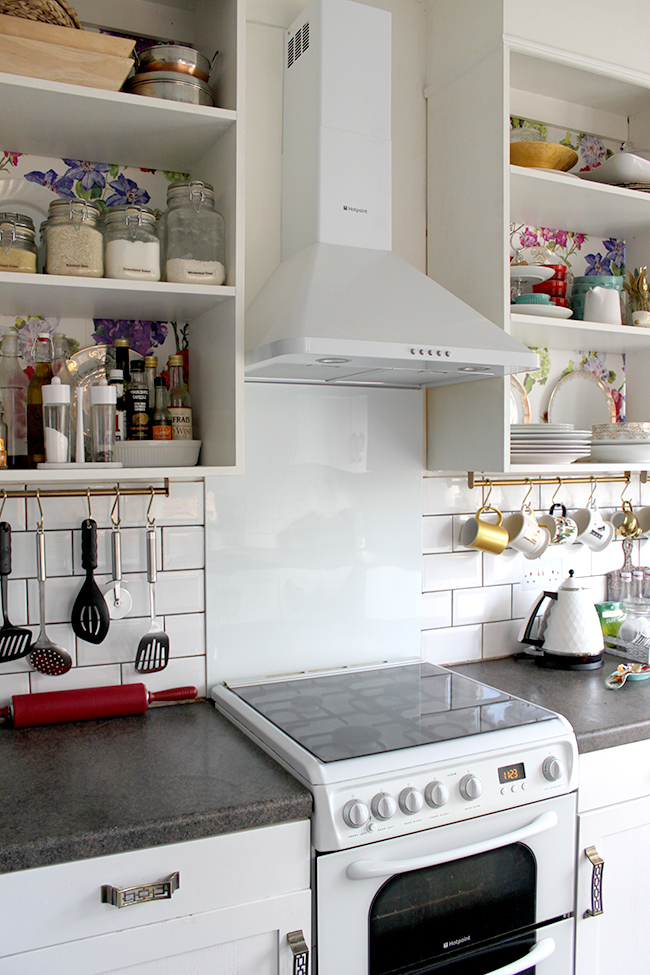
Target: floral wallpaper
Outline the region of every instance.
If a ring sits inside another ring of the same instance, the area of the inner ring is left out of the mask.
[[[532,120],[511,116],[510,121],[511,128],[532,128],[538,131],[542,137],[542,141],[569,146],[578,153],[578,163],[569,171],[573,173],[589,171],[596,168],[621,149],[620,142],[591,134],[574,131],[568,131],[559,127]]]
[[[625,358],[624,354],[586,351],[577,351],[555,350],[544,348],[533,348],[540,355],[540,366],[537,370],[517,376],[528,395],[532,423],[547,422],[549,400],[554,388],[560,380],[570,373],[583,370],[592,373],[603,383],[608,392],[602,395],[611,397],[616,415],[616,422],[624,422],[626,417],[625,394]]]

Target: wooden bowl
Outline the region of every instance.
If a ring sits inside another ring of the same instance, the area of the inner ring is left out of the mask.
[[[578,154],[570,147],[558,144],[542,142],[521,142],[510,144],[510,163],[527,167],[549,169],[566,172],[572,168],[578,160]]]

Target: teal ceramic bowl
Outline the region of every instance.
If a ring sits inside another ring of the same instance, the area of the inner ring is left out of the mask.
[[[624,282],[623,276],[605,275],[585,275],[574,277],[573,287],[585,284],[587,288],[595,286],[606,286],[615,287],[621,290]]]
[[[548,304],[550,301],[550,296],[547,294],[532,293],[534,294],[526,294],[518,296],[515,300],[515,304]]]

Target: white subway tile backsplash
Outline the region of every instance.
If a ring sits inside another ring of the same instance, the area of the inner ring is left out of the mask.
[[[622,545],[622,541],[614,540],[606,549],[601,552],[592,552],[591,561],[591,573],[601,575],[613,570],[622,568],[624,561],[624,555]],[[634,564],[637,552],[633,551],[632,558]]]
[[[483,659],[507,656],[521,651],[525,648],[517,641],[521,628],[521,622],[517,620],[487,623],[483,627]]]
[[[47,578],[45,584],[45,604],[46,624],[55,623],[64,623],[69,621],[75,600],[83,582],[80,578],[68,576],[62,577]],[[28,622],[35,625],[40,622],[39,605],[39,587],[36,579],[28,579],[27,584],[29,618]]]
[[[499,620],[506,620],[511,618],[512,586],[485,586],[481,588],[456,590],[453,594],[453,602],[452,619],[455,626]]]
[[[512,619],[521,619],[528,618],[533,607],[541,594],[542,589],[536,590],[524,590],[521,584],[512,585]]]
[[[204,574],[202,570],[185,570],[187,571],[163,572],[159,574],[156,589],[156,601],[160,614],[170,614],[203,613],[205,597],[204,592]]]
[[[25,531],[26,527],[26,503],[24,499],[20,498],[7,498],[6,501],[0,499],[0,505],[2,509],[0,516],[0,520],[8,523],[11,527],[13,532]]]
[[[0,706],[6,706],[11,704],[11,700],[14,695],[25,694],[30,693],[30,678],[29,673],[8,673],[0,672]]]
[[[199,698],[206,695],[206,672],[204,656],[192,656],[180,658],[170,658],[168,665],[164,670],[154,673],[144,675],[136,671],[133,664],[122,664],[122,683],[126,684],[139,683],[144,683],[148,691],[154,692],[181,686],[193,686],[197,688]]]
[[[71,690],[83,688],[116,685],[121,683],[119,665],[105,665],[107,666],[74,667],[65,674],[55,677],[44,675],[34,671],[31,675],[31,692],[42,692],[58,690]]]
[[[453,518],[450,516],[425,516],[423,519],[422,542],[422,551],[426,554],[431,553],[450,552],[452,549],[453,537]]]
[[[46,563],[46,576],[64,576],[72,574],[72,533],[68,531],[47,531],[45,539]],[[12,532],[12,576],[22,578],[35,577],[37,572],[36,561],[37,537],[35,533],[31,532]]]
[[[518,583],[522,581],[525,560],[522,554],[513,549],[507,548],[499,555],[494,555],[490,553],[483,553],[483,579],[484,585],[489,586]]]
[[[146,572],[147,564],[146,546],[147,542],[147,531],[145,527],[137,529],[125,529],[120,531],[120,541],[122,570],[123,574],[135,572]],[[99,529],[97,533],[97,574],[112,574],[112,529]],[[73,532],[74,572],[78,575],[86,574],[81,564],[81,530]],[[156,529],[156,555],[157,569],[162,570],[162,529]],[[197,529],[203,535],[202,527]]]
[[[423,515],[453,514],[465,512],[470,513],[475,512],[482,504],[482,491],[480,487],[469,489],[466,477],[435,476],[424,478],[423,489]]]
[[[28,624],[27,601],[27,585],[25,580],[15,580],[11,578],[8,581],[8,613],[11,623],[18,626],[24,626]]]
[[[451,626],[452,620],[451,610],[452,602],[452,595],[451,591],[441,591],[437,592],[428,592],[423,594],[422,599],[422,630]]]
[[[455,626],[450,628],[424,631],[421,638],[421,647],[423,659],[429,662],[444,665],[448,665],[481,659],[481,624],[469,626]]]
[[[194,482],[170,482],[170,498],[159,495],[155,496],[150,511],[150,518],[154,519],[158,527],[169,525],[204,525],[204,485],[202,480]],[[129,496],[121,499],[122,528],[145,526],[150,502],[150,496]]]
[[[62,530],[79,528],[83,520],[89,517],[88,512],[88,502],[86,496],[72,496],[74,497],[41,498],[44,525],[46,532],[50,529]],[[92,496],[91,501],[91,516],[99,527],[110,527],[110,512],[114,501],[112,497]],[[30,497],[27,501],[27,531],[34,531],[41,517],[37,500]],[[93,484],[93,489],[103,487],[110,489],[114,488],[115,482],[109,482],[105,484]],[[81,489],[86,490],[87,485],[80,483],[66,485],[72,489]]]
[[[108,664],[120,664],[134,661],[140,639],[150,628],[150,617],[140,617],[132,618],[128,617],[120,620],[111,620],[108,634],[105,640],[98,646],[79,639],[77,641],[77,662],[79,667],[89,667]]]
[[[423,555],[423,591],[429,591],[444,590],[479,586],[481,582],[481,555],[475,551],[468,550],[447,555],[441,554]]]
[[[163,566],[165,570],[203,569],[205,562],[205,545],[203,528],[198,526],[188,526],[186,527],[166,527],[162,529],[162,540]]]
[[[181,656],[185,657],[205,654],[205,626],[203,613],[190,614],[168,615],[164,617],[164,628],[170,639],[170,655],[174,657]]]

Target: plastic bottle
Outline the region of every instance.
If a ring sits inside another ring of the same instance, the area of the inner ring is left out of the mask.
[[[99,382],[90,388],[91,432],[93,462],[108,463],[113,462],[113,454],[115,439],[116,405],[116,387],[108,384],[106,378],[101,378]]]
[[[34,353],[35,363],[35,371],[27,390],[27,427],[28,467],[32,468],[45,461],[45,451],[43,421],[43,410],[42,387],[51,383],[52,375],[52,346],[50,336],[46,334],[39,334],[36,341]]]
[[[2,356],[0,360],[0,398],[7,429],[6,441],[7,467],[23,469],[27,467],[27,393],[29,381],[20,365],[19,358],[18,335],[14,332],[8,332],[2,338]]]
[[[53,376],[51,384],[42,386],[45,457],[47,463],[69,463],[70,459],[70,387],[62,383],[60,376]]]

